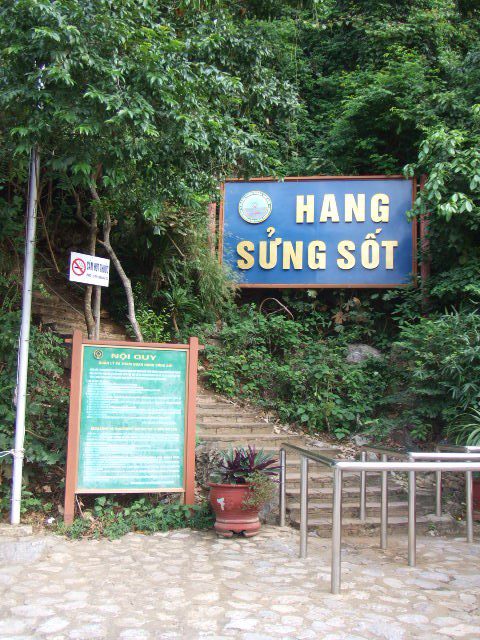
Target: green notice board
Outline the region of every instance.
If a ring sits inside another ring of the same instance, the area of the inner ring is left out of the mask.
[[[181,489],[184,485],[185,414],[187,375],[187,350],[177,349],[82,345],[83,364],[82,368],[77,491],[139,491],[165,489]]]

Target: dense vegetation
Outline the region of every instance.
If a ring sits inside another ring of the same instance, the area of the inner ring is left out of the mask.
[[[480,242],[480,11],[476,3],[447,0],[339,0],[229,0],[137,1],[133,0],[3,0],[0,13],[0,450],[11,448],[24,210],[29,150],[34,143],[41,148],[40,251],[43,266],[65,265],[70,249],[96,251],[119,262],[106,303],[112,313],[130,326],[134,335],[154,340],[179,339],[196,332],[209,342],[205,364],[207,382],[223,393],[244,397],[279,411],[281,418],[316,433],[327,429],[341,438],[355,431],[368,431],[380,438],[397,429],[410,438],[466,437],[478,429],[480,396]],[[218,198],[217,184],[225,175],[384,174],[427,175],[411,216],[430,214],[430,252],[420,258],[431,262],[432,278],[422,285],[429,298],[422,303],[421,289],[387,293],[314,291],[274,294],[283,304],[259,308],[260,296],[240,297],[212,256],[209,243],[207,203]],[[37,330],[33,333],[27,449],[30,473],[42,471],[42,483],[61,478],[64,452],[66,396],[61,374],[66,351],[53,335]],[[358,364],[346,363],[348,344],[360,342],[380,348],[383,357]],[[86,322],[91,322],[91,290],[86,289]],[[8,476],[10,459],[5,457],[0,468]]]

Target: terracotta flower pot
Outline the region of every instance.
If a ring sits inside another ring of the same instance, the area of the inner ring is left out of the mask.
[[[258,515],[259,509],[250,507],[246,509],[242,507],[244,499],[250,495],[252,490],[251,486],[247,484],[239,485],[213,483],[209,483],[210,489],[210,503],[216,516],[216,521],[214,527],[218,535],[225,537],[232,537],[234,533],[242,533],[248,537],[256,535],[261,527]]]
[[[473,503],[473,517],[475,521],[480,521],[480,477],[473,477],[473,489],[472,493]]]

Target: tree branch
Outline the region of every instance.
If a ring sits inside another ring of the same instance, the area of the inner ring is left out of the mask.
[[[113,248],[110,241],[110,235],[112,227],[112,218],[107,207],[104,212],[103,235],[103,240],[98,240],[99,244],[104,247],[110,258],[120,278],[126,294],[128,312],[127,316],[134,332],[136,340],[143,343],[143,337],[140,327],[136,318],[135,309],[134,298],[130,279],[127,276],[122,266],[120,261]],[[93,198],[95,202],[100,203],[100,198],[94,182],[91,183],[90,190]]]

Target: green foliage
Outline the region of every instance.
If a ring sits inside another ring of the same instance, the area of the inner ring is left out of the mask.
[[[31,333],[29,366],[28,375],[25,452],[25,476],[27,480],[34,470],[42,469],[46,473],[53,473],[57,465],[63,463],[65,456],[66,432],[68,413],[68,395],[65,382],[63,365],[66,359],[67,353],[62,341],[52,333],[33,327]],[[15,414],[14,396],[16,381],[17,354],[20,319],[20,313],[14,309],[18,303],[18,284],[15,276],[4,275],[0,285],[1,291],[6,292],[4,305],[0,308],[0,319],[2,330],[0,337],[0,450],[12,449]],[[0,459],[0,474],[8,477],[10,473],[11,456]]]
[[[430,290],[431,296],[451,305],[462,303],[472,307],[477,307],[480,300],[480,258],[472,256],[467,263],[438,274],[432,279]]]
[[[85,512],[83,518],[77,518],[71,526],[59,525],[57,530],[61,534],[73,539],[87,537],[116,539],[131,531],[135,531],[143,533],[152,533],[173,529],[189,527],[196,529],[210,528],[213,524],[213,518],[208,503],[192,506],[188,506],[177,503],[164,503],[148,498],[142,498],[135,500],[127,507],[123,507],[116,501],[105,496],[96,497],[92,511]]]
[[[207,347],[208,364],[206,375],[211,385],[219,392],[255,400],[262,406],[276,410],[283,421],[300,425],[312,434],[326,429],[340,438],[357,429],[373,414],[378,400],[385,390],[388,378],[387,365],[381,360],[367,361],[361,364],[346,363],[346,347],[348,329],[343,330],[342,343],[338,343],[337,333],[324,337],[318,334],[318,329],[279,315],[264,316],[251,306],[240,307],[239,314],[223,327],[218,336],[222,344],[218,347]]]
[[[477,408],[480,402],[480,316],[474,312],[467,313],[454,312],[433,318],[424,318],[414,324],[405,325],[402,329],[397,345],[403,362],[405,381],[405,393],[408,394],[411,418],[417,425],[417,436],[421,433],[425,437],[433,432],[439,435],[443,429],[450,429],[456,421],[459,415]]]
[[[262,448],[258,452],[254,446],[248,445],[248,448],[236,447],[220,453],[221,458],[217,470],[218,480],[214,480],[226,484],[245,484],[249,483],[252,476],[258,476],[271,477],[277,475],[279,468],[277,465],[278,459],[271,455],[264,452]]]
[[[449,427],[446,432],[448,437],[453,440],[456,444],[464,446],[480,446],[480,409],[476,408],[472,408],[470,412],[464,414],[459,417],[458,421]]]
[[[160,343],[165,342],[169,342],[170,336],[170,324],[169,319],[166,313],[156,313],[152,310],[142,305],[137,311],[137,319],[141,328],[143,337],[146,342],[156,342]]]
[[[249,478],[249,484],[251,487],[251,491],[244,499],[242,503],[242,509],[259,509],[273,498],[275,491],[275,485],[271,478],[267,476],[262,472],[256,471]]]

